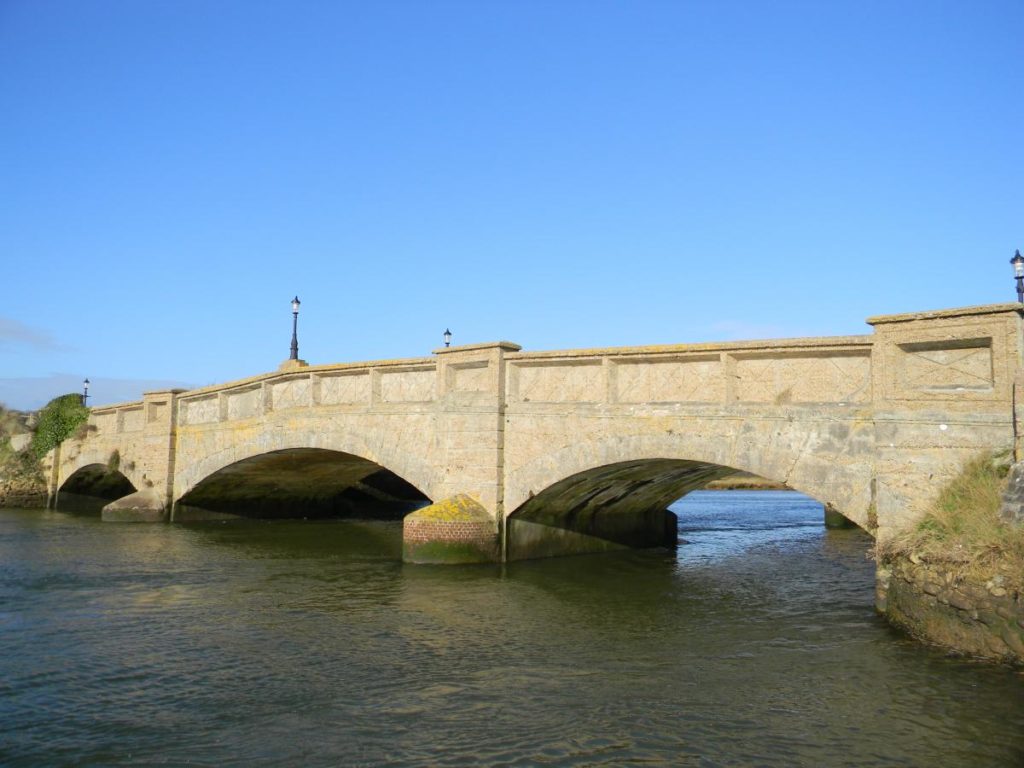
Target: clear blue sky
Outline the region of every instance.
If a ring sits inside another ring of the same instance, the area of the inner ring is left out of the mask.
[[[95,404],[132,398],[165,381],[201,386],[273,370],[289,352],[292,295],[301,296],[300,355],[313,363],[428,355],[449,325],[458,344],[504,338],[537,349],[869,332],[862,320],[874,314],[1014,300],[1009,257],[1024,244],[1024,4],[1018,0],[963,2],[556,2],[304,2],[0,0],[0,403],[33,407],[91,377]]]

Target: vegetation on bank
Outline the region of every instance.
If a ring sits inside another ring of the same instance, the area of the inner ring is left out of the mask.
[[[66,394],[53,399],[38,413],[35,430],[30,449],[37,458],[42,458],[49,451],[86,424],[89,412],[83,404],[81,394]]]
[[[40,492],[45,493],[45,485],[41,468],[36,455],[30,450],[16,451],[11,442],[11,437],[27,434],[31,431],[26,422],[25,414],[11,410],[0,404],[0,502],[9,495],[19,496],[36,494]]]
[[[65,439],[86,427],[89,411],[82,403],[82,397],[77,394],[67,394],[53,399],[38,413],[31,415],[12,410],[0,405],[0,503],[30,503],[41,496],[45,499],[46,487],[40,460],[53,448]],[[31,440],[23,450],[15,450],[11,437],[31,434]]]
[[[999,575],[1008,587],[1024,591],[1024,525],[1009,524],[1000,518],[1000,509],[1009,471],[1009,461],[1005,454],[1001,456],[985,453],[967,463],[960,474],[943,489],[932,508],[915,527],[879,546],[878,556],[882,561],[904,555],[913,562],[925,562],[941,565],[950,571],[975,580],[985,581]]]
[[[705,487],[706,490],[791,490],[783,483],[768,479],[746,472],[738,472],[709,482]]]

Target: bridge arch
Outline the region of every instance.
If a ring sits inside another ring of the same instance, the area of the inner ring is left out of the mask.
[[[142,487],[138,478],[134,481],[127,475],[136,473],[132,470],[121,471],[108,461],[90,461],[86,460],[76,462],[76,467],[64,479],[58,489],[56,500],[56,506],[61,509],[97,510],[108,503],[133,493]]]
[[[58,470],[58,478],[56,490],[58,493],[68,491],[67,484],[73,480],[77,483],[82,479],[85,470],[94,475],[101,469],[117,474],[126,479],[133,488],[122,495],[150,486],[144,471],[132,457],[121,455],[120,451],[106,446],[98,447],[86,447],[62,462]]]
[[[225,512],[246,496],[245,485],[252,485],[249,498],[262,490],[274,495],[274,488],[285,494],[291,489],[297,502],[323,501],[333,494],[337,496],[358,484],[357,493],[387,495],[388,489],[397,487],[399,492],[410,501],[428,501],[434,497],[434,473],[426,463],[395,445],[372,446],[355,434],[326,432],[313,435],[301,435],[282,430],[273,430],[257,434],[184,465],[176,475],[174,498],[176,508],[194,506],[209,509],[210,498],[220,496]]]
[[[651,543],[630,540],[630,529],[658,533],[660,514],[678,498],[712,480],[739,470],[782,483],[827,505],[866,530],[871,493],[871,465],[837,451],[824,451],[821,439],[810,433],[794,440],[780,434],[774,439],[764,439],[764,433],[747,433],[740,425],[730,440],[705,440],[693,436],[664,433],[607,437],[564,445],[509,471],[506,477],[506,505],[511,545],[515,549],[516,532],[535,524],[581,531],[589,528],[593,535],[620,536],[633,545],[640,546]],[[605,510],[603,523],[596,522],[601,509]]]

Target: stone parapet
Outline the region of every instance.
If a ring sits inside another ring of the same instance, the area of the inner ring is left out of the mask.
[[[92,409],[87,435],[67,441],[53,453],[50,492],[99,474],[98,467],[121,473],[137,491],[154,489],[169,506],[190,504],[190,495],[210,479],[226,487],[241,467],[297,461],[296,477],[313,478],[308,462],[317,452],[361,459],[370,470],[393,473],[431,501],[467,495],[483,510],[487,520],[409,520],[409,541],[417,547],[429,540],[469,541],[503,534],[501,554],[574,551],[607,544],[642,546],[663,534],[662,513],[673,497],[733,470],[749,472],[811,495],[883,540],[911,524],[931,505],[939,488],[973,456],[1021,442],[1024,396],[1021,305],[997,305],[874,317],[871,335],[525,352],[507,340],[447,347],[429,357],[309,366],[293,360],[281,370],[196,390],[147,393],[142,401]],[[260,494],[248,474],[236,487],[258,501]]]

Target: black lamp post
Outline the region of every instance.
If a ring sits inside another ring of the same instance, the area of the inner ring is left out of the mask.
[[[1016,280],[1016,287],[1019,302],[1024,303],[1024,258],[1018,249],[1010,262],[1013,266]]]
[[[88,393],[90,382],[87,377],[83,382],[83,386],[82,405],[87,407],[87,402],[89,395]]]
[[[295,296],[291,303],[293,316],[293,332],[291,341],[290,358],[292,360],[298,360],[297,320],[301,301]]]
[[[444,344],[446,348],[450,346],[452,335],[451,331],[447,327],[443,334],[444,340]]]

